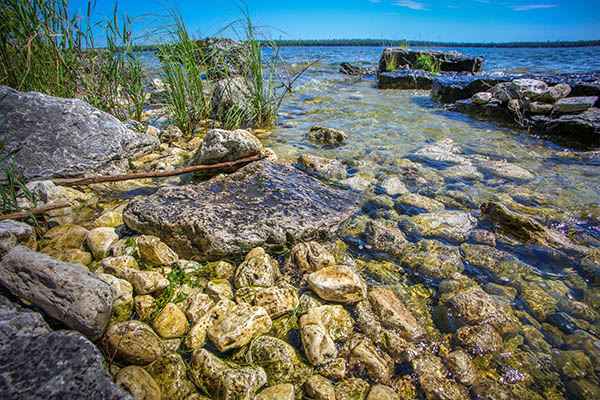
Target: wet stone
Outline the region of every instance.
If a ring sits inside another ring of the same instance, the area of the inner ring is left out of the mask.
[[[158,266],[169,265],[175,262],[179,259],[178,255],[157,237],[149,235],[143,235],[137,238],[137,243],[139,254],[144,262],[152,266]]]
[[[371,387],[367,400],[400,400],[397,394],[391,387],[379,384]]]
[[[238,266],[234,278],[234,283],[236,288],[240,288],[250,286],[255,286],[268,287],[273,286],[280,275],[277,262],[265,253],[264,249],[259,247],[254,249],[246,255],[244,262]]]
[[[170,354],[159,358],[144,368],[153,378],[156,383],[160,388],[163,399],[183,400],[187,400],[189,396],[196,392],[194,385],[187,377],[186,365],[179,354]]]
[[[503,344],[502,339],[496,330],[490,324],[483,324],[485,325],[473,326],[466,326],[459,328],[456,332],[456,336],[459,342],[467,348],[471,353],[479,355],[482,354],[495,352],[501,349]]]
[[[511,89],[518,95],[525,97],[537,97],[543,94],[547,91],[548,87],[546,83],[542,81],[533,79],[514,79],[511,84]]]
[[[111,321],[120,322],[129,319],[133,311],[133,287],[129,282],[115,277],[115,276],[107,274],[100,274],[99,277],[111,286],[113,297],[113,301]]]
[[[161,394],[160,389],[152,377],[143,368],[136,366],[128,366],[119,370],[115,377],[115,383],[130,393],[137,400],[161,400]]]
[[[366,339],[352,349],[349,360],[349,367],[358,371],[361,375],[368,376],[373,382],[387,382],[392,376],[394,372],[394,363],[390,356],[378,349],[370,340]]]
[[[215,376],[216,386],[215,397],[223,400],[252,399],[254,394],[262,387],[267,384],[267,377],[263,369],[259,367],[248,367],[237,369],[227,369],[216,372]]]
[[[346,136],[344,132],[331,128],[324,127],[320,126],[313,126],[307,134],[306,139],[310,141],[324,145],[330,146],[334,146],[339,145],[346,140]]]
[[[492,297],[478,287],[474,287],[455,294],[449,300],[456,309],[463,320],[470,324],[477,324],[487,322],[501,321],[505,319],[500,311],[496,306],[496,304]]]
[[[151,363],[159,357],[163,355],[163,350],[160,339],[149,326],[139,321],[133,320],[111,324],[108,329],[105,335],[104,342],[110,354],[114,354],[116,359],[123,361],[130,364],[143,365]]]
[[[406,233],[415,236],[420,236],[428,238],[436,238],[452,242],[463,242],[468,239],[470,233],[477,225],[477,220],[468,212],[449,210],[439,211],[439,212],[416,215],[401,223],[401,226]]]
[[[300,328],[300,333],[305,354],[310,364],[315,365],[319,365],[332,360],[337,357],[337,350],[334,342],[326,330],[322,326],[315,324],[303,324]]]
[[[96,260],[101,260],[107,255],[111,245],[119,238],[114,228],[106,227],[102,227],[100,228],[96,228],[88,232],[86,239],[86,243],[90,250]]]
[[[278,317],[294,310],[299,304],[298,296],[295,288],[290,286],[291,287],[275,287],[267,288],[258,292],[255,296],[252,304],[264,308],[272,319],[278,318]]]
[[[125,270],[124,274],[124,278],[128,280],[132,284],[136,294],[143,295],[153,293],[164,289],[169,286],[169,281],[160,272],[154,271],[147,271]]]
[[[365,381],[359,378],[349,378],[343,380],[339,382],[335,389],[336,396],[336,400],[365,400],[368,394],[370,389],[370,385]]]
[[[365,284],[359,275],[348,267],[342,266],[335,266],[321,269],[307,276],[307,281],[312,290],[323,299],[336,302],[349,303],[354,303],[363,299],[366,295],[366,289]]]
[[[396,177],[390,177],[383,180],[380,185],[381,189],[389,196],[395,196],[403,194],[408,192],[406,186],[403,181]]]
[[[314,375],[305,381],[304,387],[308,395],[312,398],[316,400],[336,400],[335,392],[335,388],[332,382],[320,375]]]
[[[279,385],[271,386],[259,393],[255,398],[255,400],[294,400],[294,396],[295,392],[293,384],[281,384]]]
[[[303,154],[298,158],[298,162],[302,168],[303,168],[308,172],[324,178],[335,180],[343,180],[347,178],[347,173],[346,168],[342,162],[338,160],[326,158],[308,154]]]
[[[369,220],[366,226],[365,235],[365,241],[371,246],[371,250],[377,252],[382,252],[394,255],[401,254],[406,247],[407,241],[402,231],[396,227],[387,225],[381,221]]]
[[[554,107],[554,112],[561,113],[583,112],[594,106],[599,97],[589,97],[573,97],[565,98],[558,100]]]
[[[474,94],[471,98],[472,102],[479,105],[481,104],[485,104],[489,103],[492,99],[494,95],[490,92],[479,92]]]
[[[457,247],[448,245],[436,240],[422,240],[409,250],[403,253],[401,260],[408,268],[413,269],[426,276],[439,279],[451,277],[454,273],[463,271],[464,267],[461,255]]]
[[[477,377],[477,372],[470,358],[465,352],[458,350],[447,354],[445,357],[447,364],[457,381],[465,385],[469,386],[473,384]]]
[[[378,314],[383,324],[390,328],[397,329],[406,339],[413,340],[417,339],[425,334],[425,329],[415,318],[402,302],[391,290],[382,288],[375,288],[369,292],[368,298],[374,309],[376,314]]]
[[[158,335],[165,339],[182,337],[187,331],[189,327],[188,321],[184,313],[173,303],[167,303],[167,305],[157,314],[152,322],[152,326]]]
[[[583,351],[577,350],[561,351],[563,350],[553,350],[552,355],[552,364],[560,373],[563,377],[574,379],[587,377],[594,375],[594,369],[590,360]]]

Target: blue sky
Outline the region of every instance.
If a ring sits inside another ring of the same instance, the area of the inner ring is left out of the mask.
[[[261,26],[275,39],[323,39],[334,38],[411,39],[418,40],[484,42],[567,40],[600,40],[600,1],[564,0],[453,0],[449,1],[415,0],[306,0],[297,1],[266,0],[246,0],[253,23]],[[191,32],[203,36],[213,35],[233,21],[243,16],[234,0],[180,0],[175,2]],[[156,0],[137,1],[120,0],[117,7],[131,16],[146,14],[160,14],[169,3]],[[96,12],[107,15],[111,14],[114,1],[106,0],[97,0]],[[87,0],[70,0],[72,11],[81,10],[85,13]]]

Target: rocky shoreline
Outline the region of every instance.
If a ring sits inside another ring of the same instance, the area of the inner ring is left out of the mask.
[[[517,184],[535,179],[530,171],[506,160],[494,160],[466,151],[449,139],[431,141],[398,161],[398,175],[382,180],[349,174],[342,162],[306,154],[297,159],[302,170],[282,162],[248,130],[207,129],[188,137],[172,126],[156,127],[129,121],[127,126],[82,103],[3,88],[10,98],[2,110],[7,117],[3,130],[18,131],[25,114],[29,122],[11,145],[47,146],[34,141],[48,129],[48,114],[61,121],[50,124],[58,138],[76,128],[75,142],[56,141],[49,158],[30,178],[46,179],[27,184],[42,202],[68,201],[72,206],[47,214],[48,229],[37,231],[20,221],[0,221],[0,284],[10,292],[0,291],[0,390],[7,398],[202,399],[321,399],[336,400],[415,399],[521,399],[564,398],[558,388],[566,386],[572,399],[597,398],[600,351],[593,335],[600,319],[596,286],[600,278],[600,254],[597,248],[574,241],[546,221],[543,208],[528,207],[505,196],[478,205],[458,190],[436,191],[428,182],[493,179]],[[175,169],[188,164],[209,165],[255,155],[263,155],[265,159],[230,169],[161,181],[146,180],[71,188],[56,185],[48,179],[77,172],[109,173]],[[531,257],[549,257],[573,268],[568,281],[545,281],[538,270],[506,250],[514,247]],[[317,125],[306,134],[306,141],[329,148],[344,145],[345,133]],[[522,82],[522,97],[534,100],[528,90],[540,89],[539,97],[553,88]],[[104,132],[120,134],[111,148],[104,141]],[[368,262],[355,256],[357,247],[371,256]],[[376,196],[362,196],[364,189],[376,185]],[[80,114],[93,115],[91,128]],[[25,159],[17,160],[19,168],[29,167]],[[572,289],[586,301],[573,300]],[[542,200],[521,192],[531,202]]]

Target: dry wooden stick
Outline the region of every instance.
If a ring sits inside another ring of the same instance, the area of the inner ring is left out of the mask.
[[[64,202],[58,203],[50,204],[37,208],[26,211],[19,212],[8,214],[0,215],[0,220],[13,219],[23,219],[28,217],[32,215],[36,215],[43,214],[49,211],[56,209],[65,208],[71,206],[71,204]]]
[[[82,178],[63,178],[51,179],[52,182],[57,185],[72,186],[81,186],[106,182],[113,182],[138,179],[160,177],[167,177],[200,170],[220,168],[228,167],[260,160],[266,158],[267,156],[263,154],[258,154],[256,155],[228,162],[208,165],[200,165],[192,166],[172,171],[151,172],[127,174],[107,176],[101,176]]]

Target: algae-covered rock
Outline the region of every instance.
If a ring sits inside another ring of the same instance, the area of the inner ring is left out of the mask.
[[[370,386],[367,382],[362,379],[358,378],[349,378],[343,380],[339,382],[335,389],[336,397],[337,400],[365,400],[370,390]]]
[[[344,132],[331,128],[319,126],[313,126],[307,134],[305,138],[310,141],[324,145],[333,146],[339,145],[346,140],[346,136]]]
[[[42,240],[40,241],[39,246],[41,252],[49,254],[49,252],[63,250],[71,248],[77,248],[82,249],[89,231],[81,226],[75,225],[59,225],[48,230],[44,235]]]
[[[368,396],[367,395],[367,400],[398,400],[400,399],[395,391],[391,387],[384,385],[379,384],[372,386]]]
[[[485,322],[504,321],[505,319],[502,312],[497,307],[493,298],[478,287],[474,287],[469,289],[459,292],[450,297],[450,301],[455,308],[462,319],[471,325]]]
[[[343,180],[347,178],[347,173],[346,168],[342,162],[338,160],[325,158],[309,154],[303,154],[297,159],[300,166],[310,173],[324,178],[336,180]]]
[[[363,299],[366,295],[365,283],[358,274],[349,268],[344,266],[325,267],[324,268],[310,274],[306,278],[308,283],[312,290],[320,297],[330,301],[348,303],[346,302],[354,303]]]
[[[124,274],[124,278],[128,280],[132,284],[136,294],[143,295],[153,293],[164,289],[169,286],[169,281],[159,271],[147,271],[125,270]]]
[[[237,369],[226,369],[216,372],[215,377],[216,388],[215,393],[216,398],[224,400],[251,400],[256,392],[262,387],[267,384],[267,378],[264,370],[260,367],[246,367]]]
[[[146,372],[143,368],[136,366],[127,366],[127,367],[120,369],[115,376],[115,383],[130,393],[137,400],[161,400],[161,392],[159,387],[154,380],[151,375]]]
[[[260,392],[255,398],[257,400],[294,400],[294,396],[295,392],[294,386],[290,384],[281,384],[269,387]]]
[[[463,351],[458,350],[447,354],[445,357],[446,362],[454,377],[461,383],[468,386],[472,385],[477,378],[477,372],[469,356]]]
[[[251,306],[245,303],[241,303],[230,308],[225,315],[221,316],[208,331],[208,335],[211,340],[220,351],[225,351],[243,346],[259,335],[268,332],[271,328],[272,322],[265,309],[261,307]]]
[[[214,279],[207,282],[206,287],[206,292],[210,298],[214,301],[218,301],[221,299],[233,299],[234,296],[233,289],[229,281],[224,280]]]
[[[459,328],[456,332],[457,339],[462,344],[472,353],[477,355],[494,352],[500,350],[503,344],[501,336],[498,333],[491,325],[487,324],[475,326],[466,326]]]
[[[401,227],[410,235],[428,238],[436,238],[451,242],[456,242],[461,243],[468,239],[470,231],[474,229],[477,225],[477,221],[469,212],[450,210],[439,211],[439,212],[415,215],[401,224]]]
[[[300,318],[300,324],[301,326],[305,325],[316,324],[324,328],[333,340],[340,340],[347,337],[352,331],[354,322],[348,312],[341,305],[325,305],[311,308]]]
[[[152,322],[152,326],[157,334],[163,338],[166,339],[182,337],[187,331],[189,327],[188,321],[184,313],[173,303],[170,302],[165,305],[165,306],[155,317]]]
[[[394,255],[402,254],[406,248],[407,241],[402,231],[394,226],[387,225],[379,221],[369,220],[366,226],[365,235],[365,241],[371,246],[371,250],[375,252],[382,252]]]
[[[309,378],[305,381],[304,387],[308,395],[312,398],[316,400],[336,400],[335,392],[335,388],[332,382],[320,375],[314,375]]]
[[[189,320],[193,323],[195,323],[205,316],[214,305],[215,304],[211,298],[206,294],[202,293],[198,291],[193,293],[189,298],[188,305],[186,309],[185,313]]]
[[[444,204],[431,198],[414,193],[406,193],[396,199],[395,206],[399,213],[403,214],[412,215],[423,213],[430,213],[444,210]]]
[[[113,297],[113,301],[111,321],[116,322],[126,321],[131,315],[133,311],[133,288],[131,284],[125,280],[117,278],[115,276],[107,274],[98,274],[99,277],[111,286]]]
[[[130,274],[128,270],[140,270],[137,262],[134,257],[127,255],[122,256],[114,257],[107,257],[102,260],[102,265],[105,272],[113,275],[121,279],[123,279]]]
[[[163,399],[183,400],[187,400],[190,395],[194,394],[196,390],[193,384],[187,377],[186,365],[179,354],[170,354],[159,358],[144,368],[153,378],[156,383],[160,388]]]
[[[143,365],[151,363],[163,355],[163,350],[160,339],[149,326],[139,321],[133,320],[110,324],[103,340],[109,354],[113,354],[116,359],[130,364]]]
[[[440,279],[449,278],[457,272],[462,272],[464,268],[460,252],[457,247],[445,244],[436,240],[422,240],[409,250],[403,253],[400,259],[407,267],[416,271],[428,277]]]
[[[348,362],[350,368],[358,371],[363,376],[367,376],[372,382],[387,382],[392,376],[394,372],[394,362],[390,356],[376,347],[371,340],[365,339],[352,349]]]
[[[552,363],[555,369],[558,370],[561,375],[567,378],[575,379],[588,377],[594,375],[594,369],[590,360],[583,351],[577,350],[569,350],[565,351],[561,350],[554,350],[552,353]]]
[[[283,286],[281,287],[274,287],[266,288],[257,292],[252,303],[253,305],[265,308],[272,320],[282,315],[292,311],[298,307],[299,301],[296,289],[292,286]]]
[[[406,339],[415,340],[421,337],[425,334],[425,328],[415,318],[402,302],[391,290],[383,288],[376,288],[369,291],[368,298],[373,307],[376,314],[378,315],[385,326],[398,330]]]
[[[220,371],[230,368],[228,364],[204,348],[199,348],[192,353],[192,359],[191,357],[192,365],[191,374],[196,385],[209,393],[215,392],[217,384],[216,380],[217,374]]]
[[[191,350],[195,350],[205,345],[206,338],[208,331],[213,325],[214,321],[211,317],[208,313],[197,319],[189,330],[184,340],[185,345]]]
[[[248,286],[257,286],[268,287],[273,286],[280,277],[280,273],[278,267],[277,262],[270,257],[261,247],[257,247],[247,254],[243,263],[239,265],[235,273],[234,282],[236,288],[240,288]]]

